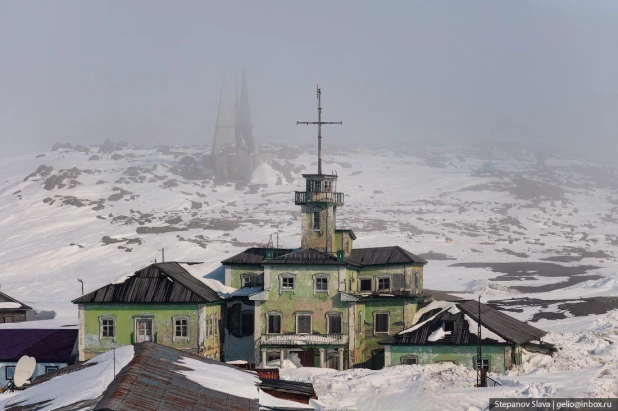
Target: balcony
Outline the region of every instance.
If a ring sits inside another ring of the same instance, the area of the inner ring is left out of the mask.
[[[260,341],[261,345],[290,346],[300,346],[323,345],[348,345],[348,335],[338,334],[268,334],[260,336]]]
[[[295,205],[304,205],[310,203],[327,203],[341,206],[344,202],[344,193],[328,192],[300,192],[296,191],[295,194]]]

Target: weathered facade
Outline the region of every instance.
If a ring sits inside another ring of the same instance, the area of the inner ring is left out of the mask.
[[[138,271],[124,279],[96,290],[73,301],[79,308],[79,358],[84,361],[112,348],[135,343],[152,341],[209,358],[219,359],[221,355],[221,339],[225,301],[212,290],[185,270],[179,262],[153,264]]]

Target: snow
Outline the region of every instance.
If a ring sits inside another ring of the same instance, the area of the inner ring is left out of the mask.
[[[459,311],[453,302],[439,301],[434,301],[416,312],[413,318],[413,326],[407,329],[400,332],[399,334],[402,334],[414,331],[434,319],[440,314],[448,310],[451,314],[455,314]],[[426,313],[436,309],[441,309],[441,310],[426,320],[418,324],[418,322],[422,316]]]
[[[5,309],[18,308],[22,307],[22,305],[18,303],[12,302],[0,302],[0,309]]]
[[[450,331],[446,331],[444,330],[444,326],[442,326],[434,331],[428,338],[428,341],[432,341],[433,342],[438,341],[442,339],[447,335],[449,335],[453,333]]]
[[[313,406],[305,404],[277,398],[261,390],[259,392],[259,400],[260,406],[268,408],[275,407],[281,408],[283,409],[288,408],[299,409],[316,410]]]
[[[254,184],[260,184],[275,185],[278,180],[278,174],[268,163],[263,163],[255,170],[252,176],[251,183]]]
[[[505,343],[506,341],[502,337],[486,328],[485,326],[481,325],[481,337],[484,341],[484,339],[490,339],[494,340],[498,342]],[[468,325],[470,334],[478,334],[478,322],[474,320],[469,316],[464,314],[464,318]]]
[[[33,404],[48,401],[39,411],[52,410],[85,400],[96,398],[102,394],[114,378],[113,352],[109,351],[90,360],[85,364],[95,364],[76,372],[60,375],[42,384],[33,386],[15,395],[0,394],[0,410],[18,403],[22,405]],[[116,367],[117,373],[132,360],[134,353],[134,346],[126,346],[115,349]]]

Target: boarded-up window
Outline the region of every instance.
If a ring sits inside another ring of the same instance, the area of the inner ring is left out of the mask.
[[[389,314],[385,313],[376,313],[375,315],[374,332],[377,333],[388,333],[389,329]]]
[[[328,317],[328,333],[331,334],[341,334],[342,332],[342,316],[338,314],[329,314]]]
[[[405,288],[405,278],[404,274],[395,274],[392,276],[393,282],[393,290],[397,291],[404,290]]]
[[[268,317],[268,328],[267,333],[272,334],[280,334],[281,332],[281,315],[279,314],[269,314]]]
[[[307,334],[311,333],[311,315],[309,314],[301,314],[297,315],[297,333],[300,334]]]

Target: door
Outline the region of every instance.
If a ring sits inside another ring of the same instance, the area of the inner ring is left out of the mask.
[[[153,341],[152,334],[152,319],[136,319],[136,343],[144,342]]]
[[[305,351],[297,352],[299,358],[302,366],[305,367],[314,367],[315,365],[315,352],[312,350],[307,350]]]

